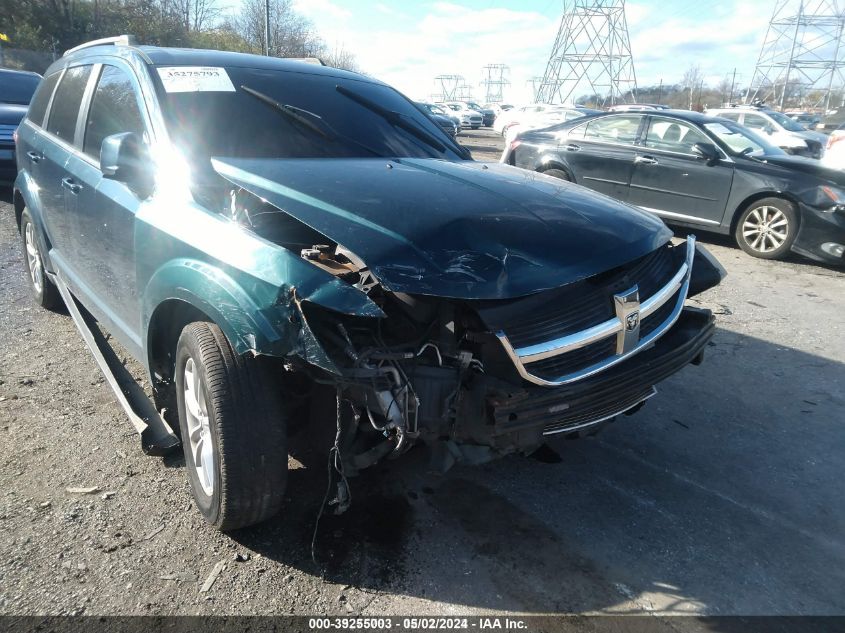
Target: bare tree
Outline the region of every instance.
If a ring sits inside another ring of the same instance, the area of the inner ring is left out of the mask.
[[[311,22],[297,13],[293,8],[291,0],[270,0],[270,55],[280,57],[318,57],[323,50],[324,45]],[[264,0],[244,0],[240,13],[236,20],[236,26],[241,36],[253,47],[256,52],[261,50],[265,35]]]
[[[691,65],[684,74],[681,83],[682,88],[688,91],[688,109],[693,110],[693,93],[696,91],[701,92],[703,85],[703,75],[699,65]]]

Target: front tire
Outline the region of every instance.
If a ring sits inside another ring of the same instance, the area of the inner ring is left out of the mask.
[[[24,209],[21,217],[20,230],[23,257],[29,281],[29,287],[32,295],[37,304],[46,309],[59,312],[64,306],[63,300],[57,288],[48,277],[44,269],[42,254],[37,232],[37,228],[28,210]]]
[[[780,198],[769,197],[757,201],[748,206],[741,214],[737,222],[734,235],[739,246],[747,253],[755,257],[774,260],[784,258],[789,252],[797,234],[799,222],[797,213],[793,204]]]
[[[230,530],[256,524],[276,514],[281,507],[287,479],[287,443],[286,420],[281,403],[278,382],[273,380],[268,367],[260,357],[237,355],[218,326],[203,322],[194,322],[183,329],[176,348],[175,377],[179,421],[188,477],[196,505],[205,519],[219,530]]]

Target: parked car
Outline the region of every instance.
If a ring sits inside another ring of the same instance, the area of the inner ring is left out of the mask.
[[[791,119],[809,130],[815,130],[821,121],[822,119],[820,115],[809,112],[800,112],[796,113],[789,113],[788,115]]]
[[[17,169],[15,158],[15,147],[14,134],[40,81],[41,76],[36,73],[6,69],[0,69],[0,185],[12,183],[16,177]]]
[[[520,135],[504,151],[501,162],[569,180],[657,214],[673,224],[733,235],[741,248],[753,256],[770,259],[782,258],[792,251],[817,260],[842,264],[845,246],[845,175],[823,167],[818,161],[788,155],[748,129],[729,120],[686,111],[663,111],[651,113],[607,113]]]
[[[534,103],[516,107],[500,114],[494,122],[493,127],[494,131],[506,136],[508,127],[517,123],[523,124],[530,120],[538,118],[544,115],[552,115],[556,112],[561,113],[572,111],[587,112],[574,105],[563,105]]]
[[[14,204],[33,296],[45,308],[65,303],[150,452],[172,448],[178,427],[193,496],[200,513],[217,528],[231,529],[255,523],[278,511],[285,495],[288,429],[326,439],[332,508],[340,512],[349,505],[348,476],[421,443],[430,447],[438,469],[463,459],[475,464],[501,454],[533,452],[551,435],[591,432],[618,414],[633,411],[654,394],[654,385],[700,357],[715,328],[710,311],[684,306],[687,298],[719,283],[725,271],[692,238],[673,246],[672,234],[658,218],[559,180],[474,161],[411,102],[389,86],[363,75],[289,60],[236,53],[140,46],[124,36],[75,48],[50,66],[20,129]],[[154,402],[130,399],[122,367],[94,319],[145,367]],[[144,415],[131,413],[146,402]]]
[[[460,125],[458,118],[447,115],[445,110],[434,104],[422,102],[415,103],[436,122],[441,128],[445,132],[454,139],[457,135]]]
[[[503,112],[505,112],[513,108],[514,106],[510,104],[498,103],[490,103],[485,105],[485,109],[486,108],[493,110],[495,115],[494,119],[499,116]]]
[[[782,113],[761,107],[736,107],[730,108],[707,109],[705,113],[709,116],[716,116],[734,121],[763,136],[767,137],[770,143],[784,149],[787,153],[814,158],[820,158],[827,140],[826,136],[818,132],[811,131]]]
[[[841,123],[836,129],[829,130],[828,138],[825,150],[821,160],[822,164],[829,168],[845,171],[845,141],[845,123]]]
[[[482,125],[486,127],[492,126],[496,116],[496,112],[494,109],[479,105],[479,104],[473,101],[465,101],[466,105],[471,109],[481,113],[482,115]]]
[[[519,116],[515,116],[501,129],[507,144],[518,134],[531,130],[546,128],[567,121],[583,117],[590,112],[595,113],[600,111],[590,111],[562,106],[552,106],[542,111],[523,114]]]
[[[479,112],[469,108],[464,102],[446,102],[438,104],[445,108],[448,108],[455,113],[460,119],[461,128],[466,128],[477,129],[483,125],[483,115]]]

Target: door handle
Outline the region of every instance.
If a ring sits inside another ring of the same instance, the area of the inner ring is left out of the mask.
[[[43,157],[41,154],[35,151],[29,151],[25,153],[32,163],[38,163]]]
[[[580,151],[582,147],[576,144],[569,144],[565,146],[566,151]]]
[[[650,156],[636,156],[634,159],[634,164],[658,165],[658,160]]]
[[[82,186],[69,177],[64,177],[61,182],[62,187],[70,191],[71,193],[76,194],[82,189]]]

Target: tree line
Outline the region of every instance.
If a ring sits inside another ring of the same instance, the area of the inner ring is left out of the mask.
[[[7,36],[4,65],[41,72],[67,49],[90,40],[127,33],[135,35],[140,43],[163,46],[213,49],[255,53],[263,53],[265,37],[265,0],[243,0],[236,14],[224,14],[213,0],[0,0],[0,32]],[[358,71],[354,55],[340,45],[331,46],[325,42],[311,21],[295,11],[292,0],[270,0],[270,54],[279,57],[318,57],[328,65]]]

